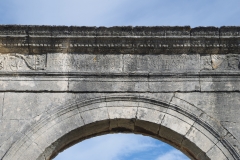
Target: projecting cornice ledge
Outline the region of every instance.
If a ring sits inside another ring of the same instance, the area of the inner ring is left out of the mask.
[[[0,53],[20,53],[24,54],[45,53],[52,53],[56,52],[67,53],[130,53],[153,54],[168,53],[189,53],[212,54],[223,53],[221,54],[231,53],[240,54],[240,27],[238,26],[208,27],[200,27],[192,28],[189,26],[175,26],[177,27],[161,26],[152,27],[140,26],[134,27],[130,26],[102,27],[54,26],[38,26],[16,25],[0,25]]]

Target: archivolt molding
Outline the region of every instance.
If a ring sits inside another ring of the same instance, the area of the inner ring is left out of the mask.
[[[201,110],[191,105],[191,111],[188,105],[184,105],[185,101],[178,99],[172,99],[173,103],[169,103],[159,100],[136,96],[106,96],[97,98],[81,101],[55,108],[41,115],[39,120],[26,131],[23,131],[21,139],[14,143],[2,160],[23,159],[49,159],[63,149],[72,144],[93,136],[114,132],[128,132],[144,134],[163,140],[179,149],[193,159],[214,159],[217,157],[221,159],[239,159],[240,157],[238,153],[224,137],[228,132],[223,127]],[[74,134],[78,136],[77,138],[73,136]]]

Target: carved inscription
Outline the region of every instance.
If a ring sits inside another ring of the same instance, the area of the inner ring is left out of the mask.
[[[48,54],[48,62],[49,70],[57,70],[73,72],[121,72],[122,70],[122,55],[115,55],[95,54],[77,54],[71,53],[73,54],[67,54],[59,53],[57,54]]]
[[[125,70],[134,71],[146,71],[150,72],[173,71],[177,71],[175,72],[181,71],[198,70],[199,68],[200,63],[200,59],[198,54],[193,55],[183,54],[177,54],[169,55],[165,54],[159,55],[130,55],[130,54],[124,56],[125,66]]]
[[[0,71],[20,71],[37,70],[45,70],[46,68],[46,56],[45,54],[39,55],[26,55],[15,53],[11,53],[13,54],[0,54]]]

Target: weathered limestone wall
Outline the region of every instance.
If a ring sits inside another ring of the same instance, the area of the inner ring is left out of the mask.
[[[113,27],[109,28],[99,27],[19,26],[0,26],[0,159],[6,160],[21,159],[48,159],[53,157],[60,151],[69,146],[86,138],[101,134],[116,132],[130,132],[144,134],[163,140],[179,149],[193,159],[240,159],[240,59],[240,27],[200,27],[191,29],[190,27]]]

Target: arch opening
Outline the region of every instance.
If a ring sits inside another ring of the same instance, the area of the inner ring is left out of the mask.
[[[181,147],[179,144],[169,139],[167,139],[167,136],[172,135],[172,136],[176,135],[181,136],[176,133],[173,133],[173,131],[167,130],[168,134],[165,138],[159,135],[162,133],[155,134],[155,133],[140,126],[136,127],[133,131],[129,124],[130,124],[134,121],[130,120],[122,119],[118,119],[117,121],[121,122],[121,126],[117,126],[109,130],[109,125],[107,124],[112,122],[106,121],[100,121],[93,124],[90,124],[81,128],[79,128],[65,135],[59,139],[46,149],[44,153],[45,155],[41,155],[38,159],[42,159],[42,157],[51,157],[48,159],[52,159],[54,158],[61,152],[73,146],[74,145],[87,139],[91,139],[91,138],[108,134],[124,133],[141,135],[148,136],[168,144],[179,150],[184,154],[191,159],[209,159],[206,155],[206,154],[201,151],[198,147],[193,144],[190,146],[194,146],[194,150],[198,150],[198,157],[195,157],[188,148]],[[148,125],[152,127],[157,127],[156,124],[151,123],[144,121],[140,121],[136,123],[144,123],[144,125]],[[85,133],[87,129],[90,134]],[[51,154],[51,156],[49,155],[45,156],[47,155],[45,154]],[[190,142],[188,141],[188,143],[192,143]]]
[[[138,134],[126,133],[117,133],[113,134],[109,134],[98,136],[93,137],[80,142],[74,145],[59,153],[53,160],[64,160],[69,159],[73,160],[84,159],[92,160],[101,159],[107,160],[120,159],[137,159],[146,160],[144,159],[159,160],[165,159],[172,160],[189,160],[189,158],[180,151],[169,145],[163,142],[151,137]]]

